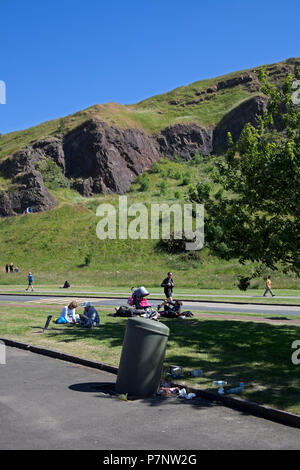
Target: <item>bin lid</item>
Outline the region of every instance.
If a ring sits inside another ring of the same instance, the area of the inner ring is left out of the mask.
[[[169,336],[169,328],[165,325],[156,321],[150,319],[138,317],[133,317],[135,318],[129,318],[127,322],[127,326],[145,329],[154,333],[166,336]]]

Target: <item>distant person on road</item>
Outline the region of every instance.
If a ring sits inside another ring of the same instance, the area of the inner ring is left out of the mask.
[[[34,290],[33,288],[34,278],[31,272],[29,272],[28,275],[28,287],[26,289],[27,292],[29,289],[30,287],[32,292]]]
[[[271,276],[268,276],[266,282],[266,289],[263,295],[265,298],[266,296],[266,295],[269,291],[271,294],[273,298],[275,295],[272,290],[271,287],[272,283],[271,280]]]
[[[174,285],[174,281],[172,277],[172,273],[170,272],[168,272],[167,278],[164,279],[161,284],[161,287],[163,287],[166,298],[169,302],[172,302],[173,291]]]
[[[57,324],[64,323],[75,323],[79,322],[80,318],[78,314],[76,314],[76,309],[78,305],[77,301],[72,301],[69,305],[64,307],[61,311],[60,316],[56,321]]]
[[[84,307],[84,312],[80,317],[79,324],[84,327],[89,328],[99,326],[100,322],[99,314],[98,313],[94,306],[89,302],[85,302],[80,306]]]

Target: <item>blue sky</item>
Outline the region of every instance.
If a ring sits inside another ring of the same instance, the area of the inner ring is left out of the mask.
[[[298,0],[273,1],[267,0],[96,0],[47,0],[43,2],[35,0],[1,0],[0,5],[1,24],[0,29],[1,58],[0,79],[6,83],[6,104],[0,104],[0,134],[27,128],[45,121],[67,115],[95,104],[112,101],[124,104],[135,103],[149,97],[195,81],[231,72],[300,56],[300,37],[299,30],[300,4]]]

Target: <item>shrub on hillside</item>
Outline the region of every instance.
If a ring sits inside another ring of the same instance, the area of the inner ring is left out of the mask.
[[[41,173],[43,177],[44,183],[51,189],[66,188],[70,188],[70,182],[64,175],[61,169],[53,160],[49,159],[45,159],[38,164],[38,169]]]

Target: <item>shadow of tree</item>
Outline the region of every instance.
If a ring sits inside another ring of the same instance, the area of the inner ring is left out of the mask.
[[[300,338],[300,331],[298,327],[287,325],[274,325],[251,322],[212,320],[198,322],[192,319],[188,326],[183,328],[174,321],[169,321],[168,325],[171,331],[170,337],[178,352],[174,354],[171,348],[167,354],[166,363],[182,365],[188,368],[203,369],[206,377],[211,377],[211,380],[228,378],[229,383],[237,384],[241,381],[245,382],[246,399],[262,403],[268,403],[279,408],[300,405],[300,371],[299,366],[293,364],[291,358],[293,351],[291,347],[293,341]],[[183,352],[190,350],[197,354],[187,355]],[[180,353],[182,348],[183,354]]]
[[[185,370],[202,369],[204,373],[204,382],[199,377],[190,379],[190,384],[203,384],[204,388],[210,387],[212,380],[219,379],[227,380],[231,386],[235,386],[242,380],[245,384],[245,398],[260,403],[268,404],[277,408],[300,407],[300,366],[292,363],[291,356],[294,351],[291,346],[294,340],[300,339],[300,332],[299,327],[291,325],[275,325],[250,321],[208,320],[194,318],[181,321],[174,319],[164,319],[161,321],[171,329],[164,363],[165,367],[174,364],[182,366]],[[86,329],[75,326],[61,326],[63,333],[52,330],[47,331],[47,335],[57,341],[70,342],[85,341],[90,342],[105,341],[110,348],[117,348],[121,350],[126,326],[127,318],[116,318],[109,321],[107,317],[100,327],[92,329]]]

